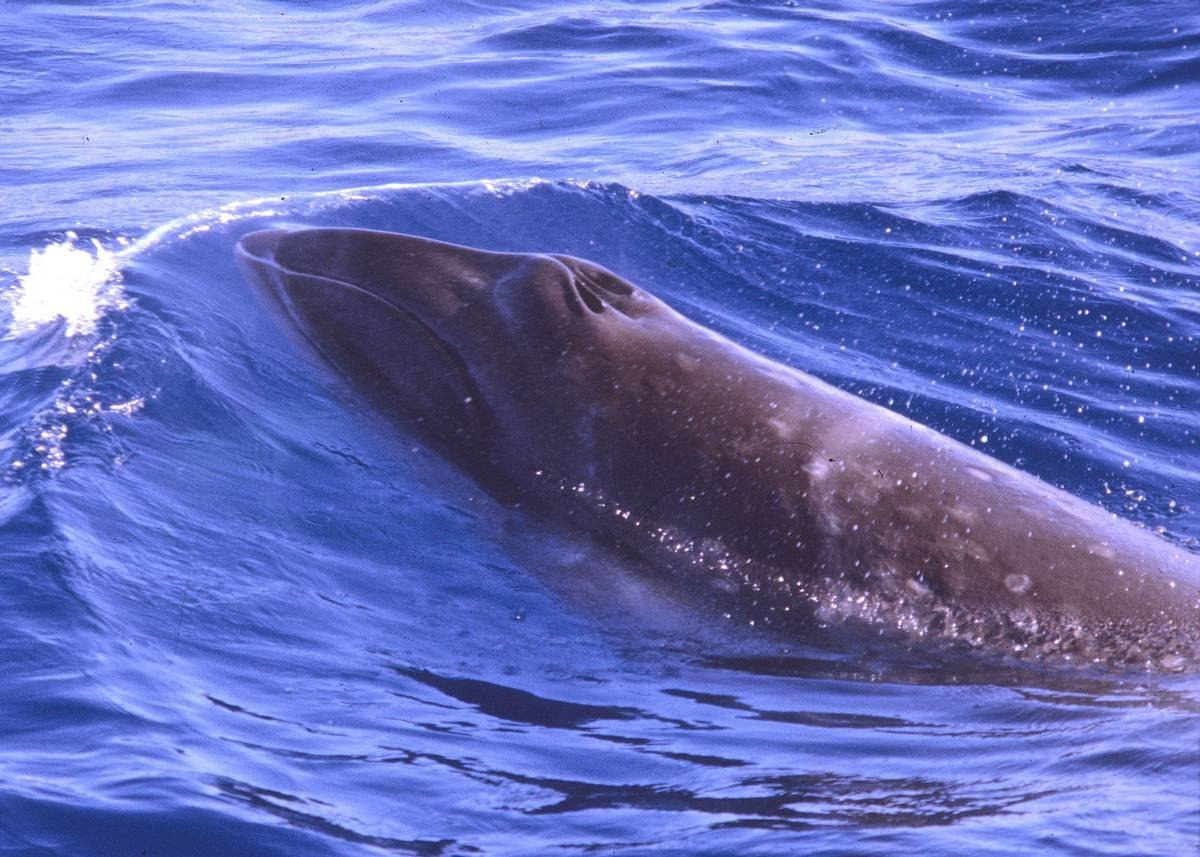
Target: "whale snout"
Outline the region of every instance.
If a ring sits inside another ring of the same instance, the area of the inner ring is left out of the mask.
[[[367,231],[324,229],[302,230],[268,229],[243,235],[236,249],[236,261],[248,279],[258,286],[307,344],[386,412],[407,423],[445,453],[479,475],[486,469],[488,431],[483,399],[456,339],[447,335],[439,320],[452,312],[464,286],[449,287],[457,275],[442,244],[422,239],[402,240]]]
[[[282,240],[289,232],[284,229],[265,229],[245,234],[239,241],[236,252],[240,258],[267,262],[274,259],[276,249]]]
[[[577,317],[600,316],[612,308],[622,315],[637,317],[652,309],[653,300],[626,281],[591,262],[564,255],[496,253],[413,236],[358,229],[317,228],[301,230],[269,229],[249,233],[240,240],[236,255],[246,275],[286,302],[289,295],[312,286],[313,281],[359,290],[436,325],[473,307],[500,319],[521,316],[528,320],[554,321],[564,314]]]
[[[524,256],[483,251],[418,237],[358,229],[317,228],[296,230],[270,229],[249,233],[240,240],[237,252],[242,265],[256,279],[284,289],[289,295],[310,286],[313,280],[365,293],[432,324],[453,315],[465,306],[486,297],[494,285],[522,263]]]

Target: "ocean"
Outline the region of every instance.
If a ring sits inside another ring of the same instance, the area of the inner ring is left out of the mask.
[[[668,598],[628,612],[607,599],[627,560],[579,534],[497,502],[303,351],[235,269],[232,248],[246,231],[274,226],[351,226],[406,232],[493,250],[569,253],[599,262],[731,339],[952,436],[1195,551],[1200,547],[1200,22],[1194,0],[694,2],[274,2],[0,2],[0,472],[0,652],[0,853],[15,855],[963,855],[1180,855],[1200,852],[1200,679],[1193,671],[1125,670],[941,652],[820,632],[792,640],[696,614]]]

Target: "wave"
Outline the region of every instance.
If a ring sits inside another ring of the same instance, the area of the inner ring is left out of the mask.
[[[0,592],[11,604],[10,639],[34,660],[8,688],[18,696],[59,675],[43,739],[66,749],[48,797],[21,756],[8,758],[1,798],[12,842],[36,841],[39,816],[110,843],[156,830],[182,854],[196,851],[164,831],[234,830],[257,853],[325,853],[364,848],[420,853],[540,850],[565,840],[541,819],[569,819],[572,841],[606,841],[605,819],[656,831],[646,844],[739,831],[844,835],[875,819],[907,832],[1007,816],[1080,785],[1048,763],[1021,781],[983,776],[1002,741],[1048,742],[1064,753],[1126,744],[1142,722],[1177,727],[1191,696],[1156,691],[1150,705],[1119,677],[1064,675],[824,633],[787,642],[708,617],[646,582],[627,561],[492,503],[474,484],[372,412],[328,370],[304,357],[234,269],[232,247],[239,235],[262,226],[320,224],[405,231],[497,250],[550,251],[594,258],[749,346],[921,420],[1185,543],[1198,537],[1190,512],[1200,500],[1191,417],[1200,398],[1187,280],[1154,236],[1127,240],[1088,212],[1024,192],[996,190],[912,204],[649,193],[618,184],[522,180],[367,187],[313,195],[280,194],[200,211],[144,233],[89,246],[48,233],[6,291],[10,318],[22,303],[39,309],[0,342],[3,462],[0,510],[13,569]],[[822,746],[851,732],[889,747],[886,764],[856,758],[854,776],[830,768]],[[964,775],[937,774],[919,759],[968,733],[986,749],[963,752]],[[947,704],[946,685],[976,681],[992,711]],[[1120,726],[1079,706],[1129,697]],[[412,794],[416,811],[382,811],[379,788]],[[901,687],[903,700],[881,715],[875,687]],[[759,759],[764,747],[789,747],[784,773]],[[1071,249],[1082,231],[1097,236],[1089,256]],[[62,837],[58,847],[90,854],[89,845]],[[130,767],[129,735],[138,735],[137,774]],[[1023,699],[1002,688],[1031,686],[1045,689]],[[509,844],[474,827],[500,824]]]

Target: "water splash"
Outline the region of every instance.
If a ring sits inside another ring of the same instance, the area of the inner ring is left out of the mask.
[[[7,293],[11,314],[10,325],[6,337],[10,339],[25,335],[60,319],[65,323],[64,335],[71,337],[94,332],[98,320],[107,310],[123,308],[127,305],[122,288],[118,257],[95,240],[91,240],[92,250],[77,246],[78,235],[68,232],[64,241],[49,244],[41,250],[31,250],[28,270]]]

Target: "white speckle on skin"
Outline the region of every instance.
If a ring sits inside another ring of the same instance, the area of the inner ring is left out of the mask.
[[[1165,657],[1159,661],[1160,666],[1165,670],[1172,671],[1178,671],[1183,669],[1187,664],[1187,660],[1182,655],[1174,654]]]
[[[679,367],[686,371],[691,371],[695,369],[699,366],[700,361],[696,358],[679,351],[676,355],[676,362]]]
[[[1004,582],[1007,589],[1014,594],[1024,594],[1032,587],[1032,581],[1028,575],[1022,574],[1010,574],[1005,577]]]
[[[973,477],[982,481],[988,482],[993,481],[993,476],[985,471],[972,467],[967,467],[966,472]]]
[[[967,542],[964,547],[965,554],[976,561],[986,562],[990,560],[990,555],[982,546],[975,542]]]
[[[830,474],[830,469],[826,462],[820,457],[815,457],[807,464],[803,468],[810,478],[818,482],[826,480]]]
[[[906,586],[910,591],[919,596],[927,596],[932,594],[932,590],[922,582],[914,578],[910,578],[906,583]]]
[[[777,418],[768,419],[768,425],[781,440],[790,440],[793,436],[793,432],[791,426],[785,420]]]
[[[957,522],[963,524],[968,524],[973,523],[975,516],[975,512],[960,506],[949,507],[947,511],[948,516]]]

